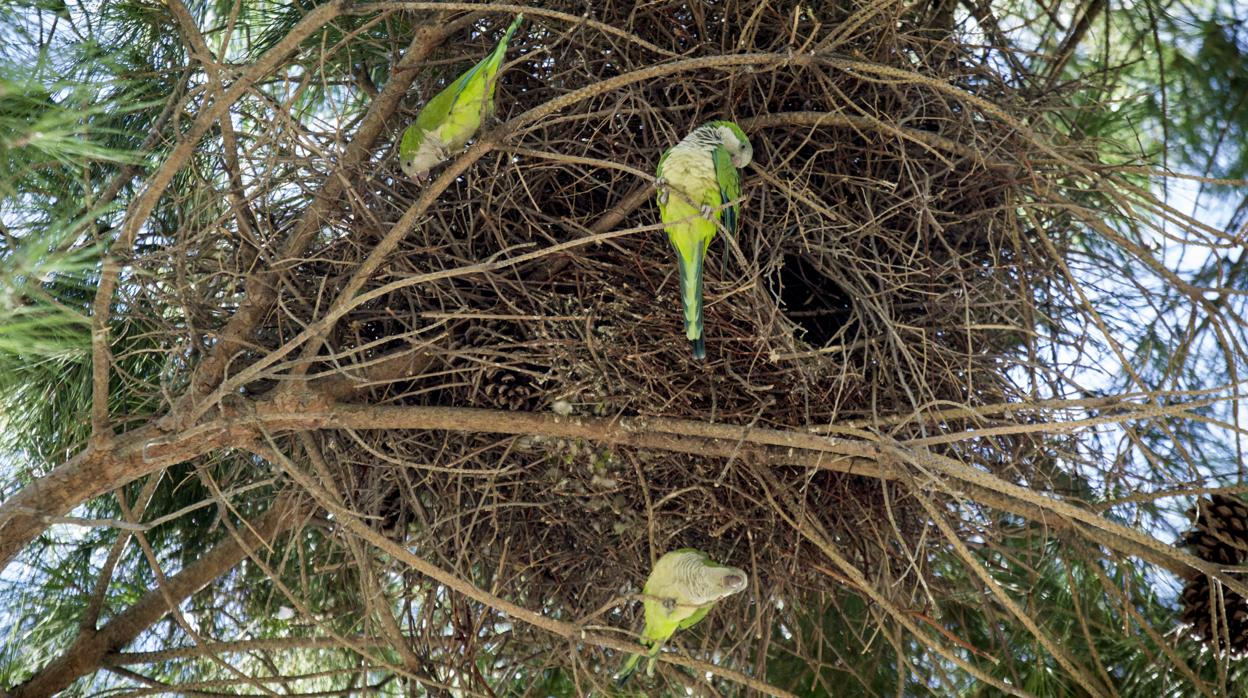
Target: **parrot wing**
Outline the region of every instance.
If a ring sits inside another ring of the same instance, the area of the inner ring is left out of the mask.
[[[461,76],[434,96],[419,112],[414,122],[404,131],[399,150],[401,156],[406,157],[416,152],[425,138],[425,134],[441,127],[448,119],[457,95],[462,89],[460,83],[465,76]]]
[[[693,343],[693,356],[697,359],[704,358],[702,278],[704,258],[717,225],[700,215],[700,204],[713,205],[720,197],[713,184],[705,182],[705,191],[690,192],[679,182],[672,181],[667,187],[660,187],[656,197],[668,237],[677,254],[682,304],[684,314],[686,335]],[[656,172],[658,177],[666,178],[665,171],[669,159],[676,148],[668,150],[661,159]],[[682,168],[673,167],[673,176],[681,174]],[[678,189],[674,194],[669,189]]]
[[[491,54],[457,78],[430,100],[417,116],[415,125],[419,131],[426,132],[441,128],[449,122],[465,97],[479,99],[484,92],[484,86],[481,74],[486,64],[495,54]],[[446,133],[443,138],[449,142],[454,140]],[[472,82],[475,77],[482,83],[475,86]],[[471,85],[478,89],[469,89]]]
[[[454,115],[457,108],[462,104],[479,106],[480,111],[474,115],[473,121],[479,126],[479,114],[492,111],[493,94],[497,75],[506,53],[509,41],[523,19],[522,12],[515,19],[505,32],[493,51],[458,78],[434,99],[440,98],[447,92],[446,114]]]
[[[736,201],[740,198],[740,178],[738,170],[733,166],[729,152],[723,145],[718,145],[713,152],[713,159],[716,177],[719,188],[721,206]],[[738,223],[738,204],[734,203],[722,209],[722,221],[728,233],[735,237]]]

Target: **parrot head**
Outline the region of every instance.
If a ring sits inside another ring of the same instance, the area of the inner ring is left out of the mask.
[[[721,566],[705,567],[705,573],[710,584],[708,589],[710,597],[701,600],[701,603],[710,603],[745,590],[748,583],[748,577],[744,571],[735,567]]]
[[[422,165],[418,163],[413,155],[412,157],[401,157],[400,162],[400,167],[404,174],[417,181],[423,182],[429,175],[429,170],[432,165]]]
[[[745,589],[747,582],[746,574],[742,570],[730,567],[722,569],[719,579],[719,584],[725,595],[729,595]]]
[[[400,167],[404,174],[418,181],[424,181],[429,175],[429,171],[434,167],[447,159],[449,155],[447,148],[435,137],[413,124],[405,131],[400,149]]]
[[[752,146],[743,130],[736,123],[729,121],[712,121],[708,125],[714,127],[723,145],[727,149],[734,167],[741,169],[748,165],[752,160],[753,151]]]

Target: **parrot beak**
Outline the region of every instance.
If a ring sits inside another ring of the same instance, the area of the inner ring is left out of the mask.
[[[725,589],[735,591],[743,590],[746,586],[746,580],[743,575],[731,574],[724,577],[723,582]]]
[[[410,161],[400,160],[400,169],[402,173],[416,182],[422,184],[429,178],[429,169],[418,170],[414,160]]]

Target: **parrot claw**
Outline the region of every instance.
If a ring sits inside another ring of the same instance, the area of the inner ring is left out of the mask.
[[[654,184],[657,194],[657,198],[660,204],[665,205],[668,199],[669,192],[667,181],[664,177],[657,177]]]
[[[713,220],[714,216],[714,209],[710,206],[705,204],[701,206],[701,216],[708,220]]]
[[[670,614],[675,610],[676,604],[676,599],[668,597],[663,599],[662,604],[665,610]]]

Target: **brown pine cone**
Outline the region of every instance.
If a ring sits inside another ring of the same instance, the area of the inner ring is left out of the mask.
[[[473,322],[463,329],[458,338],[452,345],[456,348],[491,348],[500,344],[510,344],[516,341],[516,327],[511,323],[493,319],[488,319]]]
[[[1226,651],[1237,657],[1248,652],[1248,600],[1228,588],[1221,588],[1221,599],[1216,606],[1211,604],[1210,581],[1206,575],[1196,574],[1189,577],[1179,597],[1180,608],[1179,621],[1188,626],[1190,634],[1216,652]],[[1226,567],[1242,565],[1248,558],[1248,504],[1236,496],[1216,494],[1199,500],[1186,513],[1193,526],[1182,534],[1178,543],[1202,559]]]
[[[538,396],[537,387],[529,375],[495,367],[486,372],[482,391],[488,400],[498,408],[514,411],[525,411],[532,407]]]

